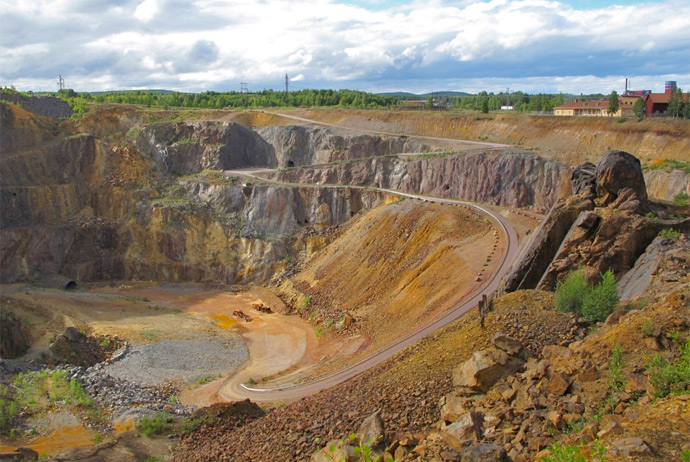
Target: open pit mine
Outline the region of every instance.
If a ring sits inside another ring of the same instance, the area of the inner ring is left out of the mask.
[[[84,115],[69,119],[50,118],[3,101],[0,112],[0,460],[159,461],[564,461],[690,461],[690,124],[681,120],[616,121],[510,114],[478,119],[469,114],[346,110],[161,111],[126,105],[93,105]]]

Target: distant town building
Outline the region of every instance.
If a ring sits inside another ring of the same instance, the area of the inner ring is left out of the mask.
[[[504,105],[499,109],[504,110],[513,110],[514,108],[514,106],[510,105]]]
[[[667,115],[669,101],[672,93],[676,88],[676,81],[665,81],[665,93],[654,93],[650,90],[630,90],[627,88],[628,82],[626,78],[626,87],[624,93],[619,96],[619,110],[612,115],[607,112],[608,104],[608,100],[592,101],[578,101],[566,103],[554,108],[554,115],[559,116],[600,116],[631,117],[635,116],[633,108],[637,100],[642,99],[645,101],[645,117],[661,117]]]
[[[593,116],[597,117],[604,116],[609,116],[607,111],[608,105],[608,100],[599,100],[597,101],[576,101],[563,104],[554,108],[554,115],[561,116]],[[611,116],[620,116],[621,111],[620,109]]]

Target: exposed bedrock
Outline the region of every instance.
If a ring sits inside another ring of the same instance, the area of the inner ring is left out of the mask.
[[[176,123],[162,123],[143,126],[139,135],[139,144],[150,149],[161,172],[179,175],[197,173],[205,169],[217,169],[222,170],[245,167],[260,166],[277,166],[274,148],[255,132],[236,123],[210,122],[178,122]]]
[[[270,144],[274,147],[278,166],[283,167],[290,167],[355,159],[364,157],[379,156],[392,154],[429,151],[431,147],[419,141],[402,136],[384,136],[363,134],[359,135],[345,135],[333,133],[331,129],[299,126],[272,126],[257,130],[259,134]]]
[[[517,262],[503,281],[503,287],[506,292],[522,289],[536,288],[550,290],[568,273],[580,267],[586,269],[588,275],[596,279],[596,275],[611,270],[619,276],[630,270],[662,229],[671,228],[687,232],[690,228],[690,220],[668,219],[670,215],[663,205],[649,202],[639,162],[632,155],[619,151],[607,151],[593,174],[591,165],[582,165],[573,171],[573,190],[582,192],[572,197],[558,201],[542,224],[526,243]]]
[[[162,279],[174,281],[224,281],[234,283],[260,282],[268,279],[285,268],[285,258],[295,256],[301,252],[317,250],[325,244],[322,239],[304,232],[308,230],[319,232],[343,223],[352,216],[379,203],[384,195],[370,191],[343,189],[284,188],[272,186],[244,187],[240,186],[189,184],[190,194],[185,204],[168,206],[140,201],[134,205],[126,218],[111,223],[100,218],[82,217],[61,225],[40,227],[7,227],[0,236],[1,281],[34,280],[47,273],[60,273],[81,281],[113,279]]]
[[[368,185],[413,193],[455,198],[518,207],[534,206],[547,209],[560,197],[570,194],[569,170],[565,165],[527,153],[511,153],[489,154],[481,153],[452,156],[432,156],[418,159],[376,158],[354,162],[303,169],[293,169],[275,174],[275,178],[282,181],[314,183]]]
[[[681,169],[675,169],[671,171],[657,170],[649,170],[645,171],[644,175],[648,190],[649,196],[666,201],[672,201],[677,194],[682,193],[690,194],[690,174]]]

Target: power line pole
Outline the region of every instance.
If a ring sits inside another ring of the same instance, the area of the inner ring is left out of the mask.
[[[61,76],[62,75],[59,75],[58,82],[58,90],[61,91],[65,89],[65,85],[64,80]]]
[[[286,104],[288,101],[289,81],[288,75],[287,73],[285,76],[285,96]]]
[[[244,82],[241,82],[241,89],[243,104],[246,108],[248,105],[248,84]]]

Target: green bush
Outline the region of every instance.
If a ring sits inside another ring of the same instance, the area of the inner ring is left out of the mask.
[[[603,275],[602,281],[592,288],[586,282],[583,270],[578,270],[567,275],[565,279],[557,284],[556,291],[556,311],[574,313],[592,322],[602,321],[615,310],[619,302],[615,277],[611,269]]]
[[[589,289],[582,270],[577,270],[567,275],[563,281],[559,281],[556,288],[556,307],[557,311],[564,312],[575,313],[579,314],[581,307],[583,294]]]
[[[150,416],[145,416],[136,423],[136,428],[148,437],[161,434],[171,430],[172,426],[168,421],[169,417],[167,413],[159,411]]]
[[[583,298],[581,313],[583,317],[592,322],[604,321],[614,310],[618,305],[619,299],[615,277],[612,271],[610,270],[604,274],[601,282],[586,292]]]
[[[690,202],[690,196],[688,193],[682,192],[677,194],[673,197],[673,201],[676,205],[683,206],[688,206]]]
[[[666,228],[659,233],[660,236],[664,238],[674,239],[678,239],[680,238],[682,234],[678,231],[675,230],[671,228]]]
[[[658,354],[654,356],[647,366],[650,384],[656,389],[654,395],[657,397],[664,397],[672,393],[685,393],[690,391],[690,338],[680,348],[680,357],[677,361],[671,362]]]

